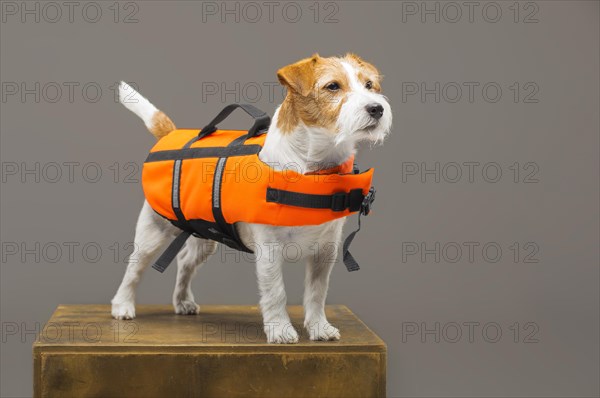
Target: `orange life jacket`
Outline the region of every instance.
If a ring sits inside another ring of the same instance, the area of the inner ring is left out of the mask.
[[[147,202],[158,213],[183,231],[153,266],[162,273],[190,235],[217,241],[242,251],[253,252],[240,241],[235,225],[239,222],[285,226],[317,225],[358,212],[368,214],[374,195],[374,189],[371,185],[373,169],[359,173],[350,157],[344,164],[315,173],[301,174],[293,170],[293,165],[282,165],[286,170],[276,170],[260,160],[258,154],[263,146],[270,119],[265,113],[250,105],[233,104],[227,107],[208,125],[200,131],[196,129],[178,129],[161,138],[151,150],[144,164],[142,174],[142,185]],[[215,127],[239,106],[255,118],[255,124],[249,131],[231,130],[219,130]],[[358,269],[358,265],[344,247],[344,261],[350,270]]]

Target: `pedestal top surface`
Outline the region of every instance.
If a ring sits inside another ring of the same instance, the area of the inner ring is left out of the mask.
[[[386,350],[385,343],[344,305],[327,305],[326,310],[329,322],[338,328],[341,334],[341,341],[316,342],[308,340],[308,332],[303,327],[303,306],[289,306],[288,310],[294,326],[300,335],[300,343],[286,345],[268,344],[263,329],[262,317],[257,306],[226,305],[202,305],[198,315],[175,315],[171,305],[136,305],[136,318],[132,320],[116,320],[112,318],[110,305],[59,305],[34,344],[34,351],[117,351],[168,351],[172,352],[231,351],[267,352],[278,351],[331,351],[342,352],[361,351],[382,352]]]

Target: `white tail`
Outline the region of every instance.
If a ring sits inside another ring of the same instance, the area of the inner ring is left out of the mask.
[[[148,129],[156,138],[161,138],[177,128],[168,116],[158,109],[132,87],[128,84],[122,81],[119,86],[119,100],[125,107],[142,119]]]

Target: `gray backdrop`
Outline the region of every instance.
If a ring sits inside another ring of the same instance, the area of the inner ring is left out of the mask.
[[[26,396],[32,393],[31,343],[58,303],[108,303],[122,277],[138,211],[143,200],[138,170],[154,140],[136,117],[114,101],[115,81],[130,80],[181,127],[201,127],[227,103],[250,102],[271,113],[282,99],[275,70],[310,54],[333,55],[352,51],[373,62],[385,76],[383,87],[394,109],[394,131],[384,146],[360,151],[360,165],[376,167],[377,203],[352,248],[364,269],[350,275],[340,263],[334,269],[328,302],[346,304],[388,343],[388,395],[397,396],[599,396],[599,182],[599,3],[594,1],[480,2],[273,2],[239,2],[138,1],[73,3],[3,2],[1,32],[2,113],[1,118],[2,194],[1,314],[2,318],[1,396]],[[198,303],[256,303],[258,299],[253,267],[247,258],[220,251],[199,273],[193,285]],[[170,303],[175,268],[163,275],[148,271],[139,289],[138,303]],[[292,260],[285,270],[289,303],[301,303],[303,267]],[[245,115],[237,115],[225,123],[242,129],[250,124]],[[345,228],[355,228],[355,218]]]

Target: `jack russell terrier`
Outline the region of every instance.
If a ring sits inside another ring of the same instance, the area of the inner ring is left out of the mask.
[[[354,155],[360,142],[381,143],[390,132],[392,121],[391,108],[386,98],[380,93],[382,77],[374,66],[353,54],[326,58],[315,55],[282,68],[277,73],[278,79],[287,89],[286,97],[275,113],[259,155],[260,160],[278,171],[291,164],[303,174],[316,173],[333,165],[340,165]],[[265,334],[269,343],[298,343],[298,332],[292,327],[286,308],[286,296],[282,274],[286,243],[299,247],[306,265],[304,300],[305,317],[304,324],[311,340],[340,340],[340,331],[328,322],[324,310],[330,274],[335,261],[327,244],[317,246],[319,253],[314,253],[315,243],[334,243],[338,248],[342,237],[345,217],[317,225],[287,227],[239,222],[236,226],[239,237],[246,246],[258,247],[264,255],[256,257],[256,269]],[[123,279],[112,301],[112,316],[117,319],[133,319],[135,315],[135,291],[143,272],[156,256],[181,230],[159,215],[145,201],[137,222],[134,242],[136,249],[130,259]],[[199,309],[191,289],[191,282],[196,270],[217,249],[217,243],[210,239],[188,239],[177,257],[178,267],[173,302],[176,314],[199,314]],[[171,119],[123,81],[120,86],[120,99],[122,104],[141,118],[152,134],[159,139],[177,129]]]

